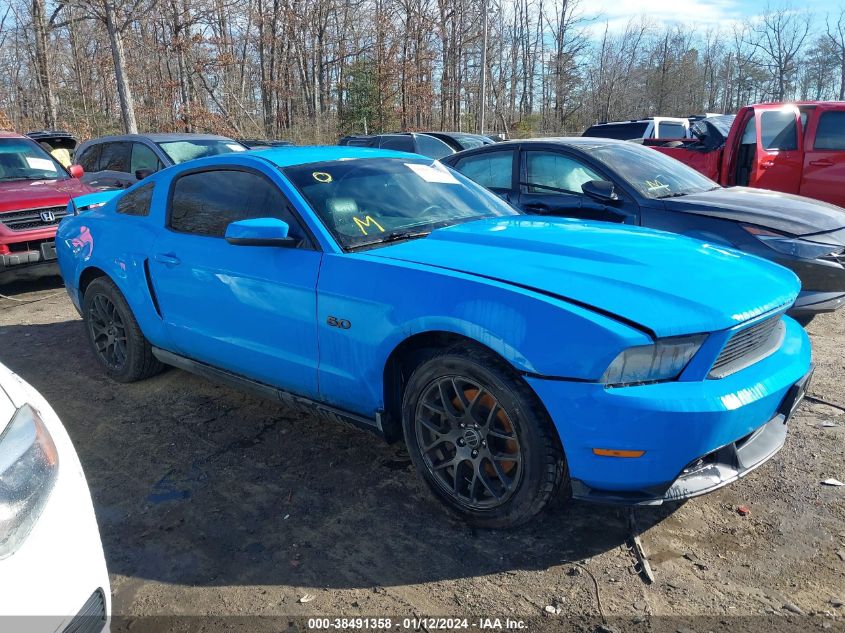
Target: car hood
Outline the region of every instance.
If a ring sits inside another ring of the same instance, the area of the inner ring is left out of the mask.
[[[367,256],[425,264],[524,287],[612,315],[661,337],[712,331],[728,328],[761,314],[792,304],[801,286],[796,276],[785,268],[745,253],[665,232],[566,219],[524,216],[475,221],[434,231],[427,237],[369,250]]]
[[[834,231],[845,227],[845,209],[832,204],[805,197],[766,190],[743,187],[720,188],[720,189],[664,200],[667,209],[752,224],[799,236]]]
[[[89,193],[94,190],[75,178],[69,178],[64,180],[48,180],[0,182],[0,213],[25,209],[67,205],[69,198]]]

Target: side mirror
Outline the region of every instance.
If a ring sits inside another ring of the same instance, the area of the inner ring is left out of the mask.
[[[136,180],[140,181],[152,175],[155,171],[151,169],[146,168],[142,168],[135,171],[135,176]]]
[[[603,203],[612,203],[619,199],[612,182],[603,180],[593,180],[587,182],[582,185],[582,190],[584,194],[593,199]]]
[[[297,242],[294,238],[288,236],[289,227],[287,223],[276,218],[256,218],[232,222],[227,226],[225,234],[226,241],[233,245],[244,246],[269,246],[292,247],[296,246]]]
[[[84,171],[82,165],[74,164],[69,167],[69,172],[71,176],[76,179],[80,179],[84,175]]]

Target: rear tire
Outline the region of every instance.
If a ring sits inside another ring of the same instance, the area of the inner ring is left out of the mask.
[[[95,356],[109,377],[116,381],[125,383],[138,381],[152,376],[162,371],[165,366],[153,356],[151,345],[144,336],[126,300],[115,284],[108,277],[98,277],[89,284],[85,291],[83,301],[83,318],[88,339]]]
[[[551,420],[536,396],[509,365],[490,352],[472,348],[457,348],[436,354],[420,364],[412,374],[404,391],[402,413],[405,440],[416,470],[437,498],[469,524],[487,528],[508,528],[526,523],[545,508],[568,478],[564,454]]]

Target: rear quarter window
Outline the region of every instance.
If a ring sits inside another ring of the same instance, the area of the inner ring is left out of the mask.
[[[466,157],[458,161],[455,165],[455,169],[472,180],[485,187],[500,189],[512,189],[512,173],[514,157],[514,151],[495,151]]]
[[[845,111],[829,111],[821,114],[818,124],[814,144],[814,150],[822,150],[845,151]]]
[[[150,212],[150,208],[154,186],[152,182],[126,192],[118,201],[116,212],[119,214],[137,216],[148,216]]]
[[[78,164],[82,167],[85,172],[92,173],[99,171],[99,160],[102,149],[102,144],[96,144],[86,148],[78,155],[77,160]]]

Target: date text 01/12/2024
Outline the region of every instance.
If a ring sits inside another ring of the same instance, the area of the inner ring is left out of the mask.
[[[400,619],[394,619],[386,617],[348,617],[346,618],[308,618],[307,625],[308,630],[373,630],[384,631],[393,629],[410,630],[448,630],[446,631],[475,629],[484,630],[523,630],[527,628],[527,623],[520,619],[489,617],[483,617],[476,620],[467,618],[432,617],[408,617]]]

